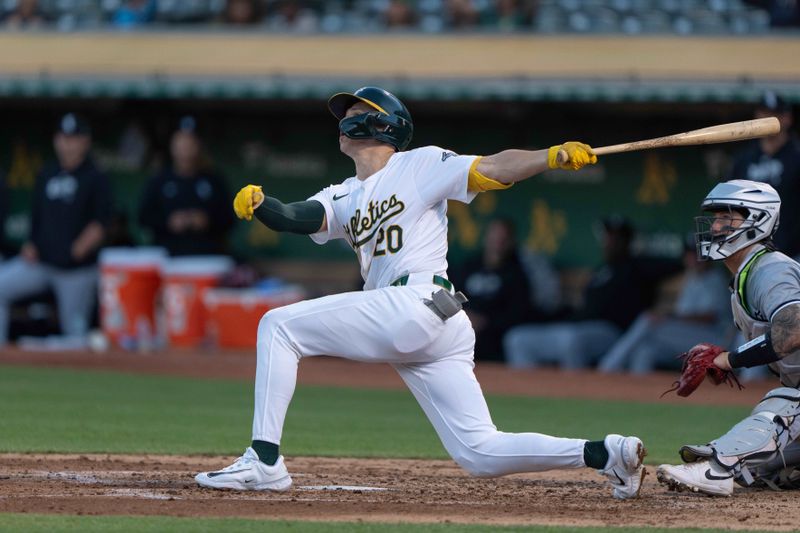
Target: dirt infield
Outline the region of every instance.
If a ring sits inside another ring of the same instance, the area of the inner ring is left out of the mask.
[[[653,473],[647,476],[642,498],[633,501],[615,502],[604,479],[590,470],[544,472],[487,480],[471,479],[451,461],[289,457],[286,462],[294,479],[294,488],[286,493],[240,493],[199,489],[192,480],[194,473],[230,464],[231,457],[0,454],[0,512],[238,517],[329,521],[443,522],[498,524],[523,524],[725,527],[733,529],[795,530],[800,517],[796,494],[745,490],[726,500],[667,492],[656,484]],[[642,378],[548,371],[512,372],[496,365],[479,365],[477,374],[486,392],[655,401],[674,376],[663,374]],[[0,363],[107,369],[177,375],[253,379],[254,362],[251,354],[210,354],[166,353],[143,356],[118,353],[102,354],[37,354],[13,351],[0,354]],[[398,388],[404,385],[386,365],[365,365],[324,358],[302,362],[298,382],[306,384],[345,385]],[[751,383],[746,390],[736,393],[724,387],[702,389],[692,403],[752,405],[773,383]],[[668,401],[688,401],[672,397]]]
[[[87,515],[165,515],[187,517],[235,517],[329,521],[444,522],[499,524],[547,524],[597,526],[680,526],[794,530],[800,516],[795,494],[757,491],[726,499],[714,499],[704,496],[669,493],[656,486],[652,475],[648,476],[642,499],[621,502],[610,499],[610,488],[598,474],[583,470],[520,475],[488,480],[469,478],[450,461],[426,461],[371,459],[288,458],[287,464],[294,477],[294,488],[287,493],[244,493],[198,489],[191,478],[196,471],[216,468],[231,461],[230,457],[129,456],[81,455],[0,455],[0,512],[53,513]]]

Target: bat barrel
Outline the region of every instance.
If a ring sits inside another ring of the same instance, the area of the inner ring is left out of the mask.
[[[596,148],[592,149],[596,155],[600,155],[674,146],[683,146],[713,144],[746,140],[777,134],[780,130],[780,123],[776,117],[767,117],[759,119],[730,123],[657,138]],[[557,163],[562,164],[569,160],[568,152],[560,149],[557,158]]]

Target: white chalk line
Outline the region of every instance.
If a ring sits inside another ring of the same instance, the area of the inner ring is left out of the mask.
[[[41,471],[31,471],[24,474],[10,475],[10,478],[49,480],[55,479],[82,485],[115,485],[121,482],[140,484],[152,484],[163,483],[163,480],[141,479],[132,478],[132,475],[141,473],[136,471],[114,471],[111,477],[100,476],[91,471],[61,471],[57,472]],[[114,488],[97,495],[107,497],[130,497],[150,499],[169,500],[186,499],[174,494],[176,489],[172,488],[161,491],[156,489],[134,488]],[[300,491],[323,492],[348,492],[357,493],[390,491],[391,489],[383,487],[347,485],[334,485],[305,485],[295,486],[294,490]],[[325,501],[319,498],[306,499],[293,498],[297,501]],[[293,474],[294,477],[306,477],[310,474]],[[251,497],[244,498],[230,498],[233,499],[255,499]],[[170,489],[170,493],[163,492]],[[9,498],[0,495],[0,498]]]

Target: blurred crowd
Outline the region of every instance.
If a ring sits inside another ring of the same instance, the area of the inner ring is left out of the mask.
[[[800,23],[800,9],[797,2],[781,0],[614,0],[607,2],[592,0],[339,0],[333,1],[305,0],[195,0],[188,2],[173,0],[0,0],[0,23],[7,29],[51,29],[67,31],[107,28],[125,30],[150,27],[246,28],[277,32],[326,33],[356,33],[392,30],[432,33],[459,31],[568,33],[669,33],[680,34],[703,33],[728,33],[737,34],[760,33],[773,28],[797,27]]]
[[[102,248],[134,246],[127,216],[115,208],[110,179],[92,155],[92,127],[85,117],[76,113],[66,113],[57,123],[52,140],[55,159],[44,166],[36,178],[30,214],[30,235],[17,254],[9,253],[0,262],[0,347],[9,342],[12,305],[32,298],[37,301],[47,294],[54,299],[60,333],[80,344],[90,330],[97,325],[98,297],[98,260]],[[149,235],[148,241],[171,257],[188,256],[224,256],[229,254],[228,238],[234,222],[231,201],[232,196],[225,178],[214,169],[201,140],[195,117],[185,116],[178,121],[169,138],[168,155],[159,169],[144,184],[138,198],[137,222]],[[4,217],[8,197],[4,183],[0,187],[0,228]]]
[[[633,221],[618,212],[596,221],[598,267],[575,279],[555,270],[548,257],[520,246],[515,225],[510,218],[493,219],[484,227],[481,249],[472,257],[451,265],[449,274],[454,284],[470,298],[466,310],[476,332],[476,360],[504,362],[515,368],[533,368],[545,365],[571,369],[595,368],[605,372],[641,372],[678,368],[677,354],[699,341],[737,347],[742,342],[731,325],[728,277],[719,264],[697,261],[691,222],[687,220],[683,254],[677,260],[637,254],[637,232]],[[114,207],[109,178],[92,157],[92,127],[86,117],[69,112],[59,119],[51,140],[56,158],[37,175],[32,201],[30,236],[17,254],[5,248],[5,257],[0,256],[0,347],[12,340],[9,328],[13,306],[47,291],[53,296],[60,332],[68,338],[82,339],[97,323],[98,256],[103,247],[134,246],[126,221]],[[225,176],[212,163],[202,139],[210,137],[193,116],[183,116],[171,127],[166,155],[138,193],[137,223],[148,235],[147,241],[173,258],[230,255],[229,238],[235,221],[231,207],[232,194]],[[752,141],[737,155],[725,179],[747,179],[771,183],[783,198],[781,222],[773,241],[782,252],[794,257],[800,256],[800,223],[796,203],[800,202],[800,143],[792,131],[792,107],[776,93],[767,90],[755,106],[754,117],[776,116],[783,127],[778,135]],[[137,127],[130,127],[122,137],[132,160],[144,157]],[[231,286],[249,286],[257,280],[245,270],[232,274]],[[8,198],[0,172],[0,227]]]
[[[552,296],[551,286],[564,279],[541,261],[522,260],[527,253],[517,245],[513,223],[503,218],[490,223],[485,231],[483,252],[454,271],[454,281],[471,298],[466,310],[476,331],[476,359],[502,361],[515,368],[534,368],[546,365],[572,370],[595,368],[602,372],[645,373],[660,369],[679,370],[681,362],[676,356],[697,343],[708,342],[733,349],[745,341],[731,323],[729,274],[720,264],[698,261],[694,232],[687,229],[682,255],[678,261],[635,253],[636,230],[631,220],[618,213],[599,221],[597,235],[602,263],[576,288],[581,295],[569,302],[563,297],[569,288],[562,285],[559,298]],[[765,91],[754,109],[754,118],[777,117],[781,124],[781,133],[750,142],[735,159],[725,178],[766,182],[776,188],[782,199],[782,218],[774,238],[777,248],[793,258],[800,258],[800,223],[796,215],[800,201],[800,142],[793,132],[792,107],[774,91]],[[743,379],[759,378],[766,370],[762,366],[743,371]],[[545,292],[554,305],[544,305],[536,292]]]

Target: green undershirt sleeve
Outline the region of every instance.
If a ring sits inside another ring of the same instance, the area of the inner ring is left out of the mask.
[[[266,197],[260,206],[254,210],[254,214],[259,221],[272,230],[282,232],[288,232],[307,235],[317,233],[320,229],[323,223],[325,215],[325,210],[321,203],[315,200],[296,202],[285,204],[272,197]]]

